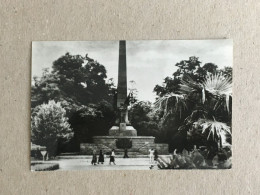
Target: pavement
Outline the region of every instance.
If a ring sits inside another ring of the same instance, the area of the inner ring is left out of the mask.
[[[116,158],[115,161],[116,165],[113,164],[109,165],[109,158],[105,158],[105,160],[104,164],[91,165],[91,158],[85,158],[65,159],[61,159],[55,160],[45,161],[44,162],[49,163],[59,163],[59,167],[61,167],[56,171],[73,170],[150,170],[150,168],[153,164],[153,169],[157,169],[156,162],[155,163],[151,163],[149,162],[149,158],[145,157],[147,158]],[[39,161],[42,162],[44,161]]]

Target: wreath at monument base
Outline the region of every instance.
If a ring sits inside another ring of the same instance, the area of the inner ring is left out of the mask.
[[[119,149],[128,149],[132,148],[132,140],[128,138],[121,138],[117,140],[116,141],[116,147]]]

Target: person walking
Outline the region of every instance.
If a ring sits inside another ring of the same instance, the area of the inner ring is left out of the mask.
[[[99,163],[103,164],[104,162],[104,155],[101,149],[100,151],[98,161],[98,165]]]
[[[154,155],[154,149],[149,149],[149,155],[150,163],[152,164],[153,163]]]
[[[97,161],[97,158],[95,150],[93,150],[92,160],[91,163],[92,165],[96,165]]]
[[[115,153],[113,148],[110,155],[110,160],[109,164],[111,165],[111,162],[115,163],[113,164],[116,165],[115,162]]]

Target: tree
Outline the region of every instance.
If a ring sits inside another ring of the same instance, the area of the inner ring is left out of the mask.
[[[160,121],[160,112],[154,112],[151,102],[138,101],[132,105],[129,111],[129,117],[130,121],[134,128],[138,129],[138,135],[143,136],[154,136],[156,137],[156,141],[163,141],[164,137],[163,133],[159,131]]]
[[[164,79],[163,86],[157,85],[155,86],[154,91],[157,95],[161,97],[165,95],[165,94],[172,93],[179,94],[179,92],[181,81],[184,75],[187,75],[193,79],[194,81],[199,82],[203,81],[206,76],[208,73],[215,74],[219,71],[223,71],[222,70],[218,70],[218,66],[212,63],[207,63],[202,66],[200,60],[199,62],[199,58],[195,56],[191,56],[188,60],[183,60],[178,63],[174,64],[179,68],[172,74],[174,76],[172,77],[167,77]],[[230,73],[229,72],[228,68],[225,72],[224,70],[225,73]],[[232,69],[231,67],[231,71],[232,73]]]
[[[72,138],[73,134],[72,130],[68,122],[68,118],[66,118],[66,112],[64,108],[62,108],[61,103],[56,103],[53,99],[46,104],[43,104],[39,106],[37,106],[32,114],[31,123],[32,132],[31,139],[34,144],[38,144],[47,147],[47,150],[50,156],[54,156],[56,155],[58,151],[57,150],[59,142],[64,142],[68,141]]]
[[[90,104],[87,106],[83,106],[73,114],[69,121],[75,133],[74,138],[77,144],[77,150],[79,147],[79,143],[89,142],[92,141],[92,137],[95,136],[107,135],[109,129],[113,124],[115,120],[115,114],[113,108],[111,104],[105,101],[102,101],[97,104]]]
[[[182,111],[184,106],[186,107],[188,115],[183,122],[183,124],[179,128],[179,132],[189,132],[190,138],[193,142],[193,144],[198,145],[206,143],[204,142],[210,143],[214,142],[218,143],[220,148],[222,148],[222,143],[227,141],[227,135],[231,135],[230,127],[226,123],[230,124],[231,120],[231,111],[230,106],[232,94],[232,83],[230,78],[226,76],[222,75],[222,73],[218,73],[215,75],[209,75],[201,82],[196,82],[190,77],[186,75],[182,78],[180,86],[179,94],[171,93],[162,97],[158,99],[157,106],[165,108],[170,107],[175,109],[175,114]],[[200,138],[198,140],[194,142],[194,137]],[[164,109],[167,114],[170,109]],[[185,148],[189,149],[187,144]],[[218,151],[215,148],[214,151]],[[204,139],[206,136],[206,140]]]
[[[197,129],[201,130],[201,133],[207,133],[207,140],[211,139],[212,140],[218,142],[221,148],[223,141],[226,141],[226,134],[231,135],[230,127],[225,123],[231,124],[231,117],[232,113],[230,108],[232,93],[232,85],[231,78],[224,76],[221,72],[214,75],[208,75],[203,82],[195,83],[192,79],[188,77],[187,80],[183,79],[180,91],[186,96],[187,101],[195,102],[191,115],[186,120],[187,125],[197,126],[196,130]]]
[[[88,57],[85,58],[79,55],[71,55],[67,53],[63,56],[62,56],[57,60],[53,62],[53,69],[52,74],[57,75],[58,79],[59,86],[63,93],[72,97],[82,105],[86,105],[90,103],[96,103],[103,100],[107,101],[112,102],[113,98],[113,91],[112,87],[113,83],[106,83],[106,77],[107,79],[106,71],[105,67],[101,64]]]
[[[176,72],[173,73],[173,77],[166,77],[162,86],[158,85],[154,88],[154,90],[158,96],[155,106],[164,113],[162,119],[162,127],[161,131],[166,131],[169,138],[168,141],[170,145],[170,149],[172,150],[178,147],[180,151],[184,148],[190,149],[195,144],[205,144],[205,138],[204,134],[207,132],[213,131],[211,127],[215,126],[203,124],[206,128],[203,135],[201,125],[199,131],[191,131],[194,130],[193,124],[202,119],[208,118],[208,124],[216,124],[211,121],[221,122],[231,126],[231,106],[232,102],[231,85],[232,67],[226,67],[223,69],[218,69],[218,66],[212,63],[207,63],[202,66],[197,57],[190,57],[189,60],[184,60],[176,64],[178,68]],[[217,127],[226,127],[224,124],[220,125],[222,123],[217,123]],[[207,143],[213,140],[211,136],[210,138]],[[221,128],[217,128],[218,132]],[[224,131],[228,131],[228,127]]]
[[[157,85],[155,86],[154,90],[159,97],[161,97],[169,93],[174,93],[178,94],[180,81],[184,74],[187,74],[191,76],[194,80],[198,80],[198,81],[202,79],[205,72],[203,68],[201,68],[201,63],[198,59],[198,57],[193,56],[188,59],[190,60],[183,60],[178,63],[174,64],[179,68],[173,74],[172,73],[173,77],[166,77],[164,80],[163,86]]]
[[[51,74],[48,68],[44,68],[43,71],[42,75],[40,79],[37,77],[33,77],[33,82],[31,90],[31,103],[32,108],[36,108],[35,107],[42,104],[43,103],[48,103],[49,100],[52,100],[59,99],[61,95],[61,91],[58,85],[58,79],[57,75],[53,74]]]
[[[74,132],[75,138],[70,141],[72,142],[62,146],[65,151],[75,151],[79,149],[79,144],[85,140],[89,140],[91,135],[98,135],[101,133],[107,132],[110,127],[108,124],[113,124],[114,121],[113,101],[116,90],[112,79],[107,80],[106,70],[104,66],[96,61],[87,56],[83,57],[80,55],[72,55],[68,52],[53,62],[52,70],[44,69],[42,76],[40,78],[34,77],[31,93],[31,101],[32,113],[36,111],[38,106],[42,104],[47,104],[51,100],[58,102],[66,111],[66,118],[67,116]],[[107,120],[102,117],[100,116],[106,116]]]
[[[93,103],[97,103],[103,100],[107,101],[112,104],[113,102],[113,95],[115,90],[113,81],[106,82],[106,70],[104,66],[90,58],[85,58],[79,55],[73,55],[66,53],[66,54],[53,62],[52,71],[50,71],[47,69],[44,70],[41,78],[34,77],[32,88],[32,108],[43,103],[47,103],[49,100],[53,100],[63,102],[64,100],[64,104],[67,114],[74,112],[82,105],[86,105]]]

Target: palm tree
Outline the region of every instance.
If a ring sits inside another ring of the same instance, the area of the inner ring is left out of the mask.
[[[157,99],[154,105],[156,110],[164,110],[164,113],[171,113],[174,111],[179,111],[181,116],[182,111],[183,111],[188,108],[187,107],[185,96],[186,95],[171,93],[164,95],[164,96]]]
[[[184,75],[181,81],[180,87],[179,94],[171,93],[164,96],[160,98],[159,97],[154,106],[158,109],[164,109],[164,113],[166,114],[173,111],[179,111],[181,118],[181,114],[185,109],[189,111],[189,116],[185,118],[184,122],[184,126],[190,129],[196,124],[196,128],[200,129],[202,134],[207,134],[207,139],[212,139],[218,142],[220,147],[222,147],[222,144],[225,139],[227,134],[231,134],[231,129],[224,121],[231,121],[231,113],[230,106],[232,99],[232,83],[231,78],[223,76],[220,72],[216,74],[208,74],[205,79],[201,82],[195,82],[190,76]],[[183,129],[182,125],[179,129]]]

